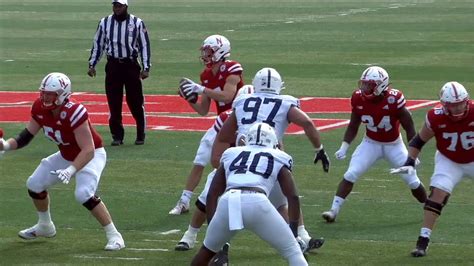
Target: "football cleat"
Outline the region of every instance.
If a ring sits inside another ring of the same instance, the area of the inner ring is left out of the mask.
[[[330,210],[322,213],[322,218],[326,220],[327,223],[331,223],[335,222],[336,217],[337,215],[335,211],[334,210]]]
[[[108,241],[104,249],[107,251],[117,251],[122,249],[125,248],[125,244],[121,234],[119,233],[117,233],[117,234],[111,237]]]
[[[175,250],[178,251],[186,251],[191,249],[194,248],[195,242],[196,242],[197,234],[193,234],[188,232],[190,231],[186,231],[179,243],[175,246]]]
[[[55,236],[56,234],[56,230],[54,225],[51,221],[51,223],[39,223],[29,228],[22,230],[18,233],[18,236],[23,239],[30,240],[35,239],[38,237],[42,237],[51,238]]]
[[[304,253],[306,253],[314,249],[318,249],[323,245],[325,241],[324,238],[311,238],[305,250],[304,249]]]
[[[415,257],[421,257],[426,256],[427,251],[429,242],[430,239],[425,237],[419,236],[417,242],[416,247],[411,253],[412,256]]]
[[[223,246],[222,250],[217,253],[216,254],[211,260],[209,264],[211,266],[225,266],[229,265],[228,250],[231,244],[227,243]]]
[[[189,208],[190,208],[189,204],[190,203],[186,204],[180,200],[179,200],[174,208],[169,211],[169,214],[172,215],[180,215],[189,212]]]

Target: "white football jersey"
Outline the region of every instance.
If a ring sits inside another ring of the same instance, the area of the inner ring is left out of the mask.
[[[227,184],[226,189],[241,187],[257,187],[263,189],[268,196],[277,179],[277,177],[282,167],[286,167],[291,170],[293,162],[291,156],[281,150],[254,145],[229,148],[225,151],[221,158],[221,165],[223,165],[226,173]]]
[[[264,93],[256,93],[252,94],[244,94],[235,99],[233,103],[233,108],[236,115],[238,128],[238,135],[244,135],[248,130],[252,124],[259,122],[263,122],[272,126],[275,130],[278,139],[281,141],[286,130],[289,124],[287,117],[287,115],[291,107],[295,107],[300,108],[300,104],[298,99],[292,96],[286,95],[276,95]]]

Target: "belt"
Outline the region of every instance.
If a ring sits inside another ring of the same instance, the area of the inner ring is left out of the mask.
[[[243,191],[241,192],[243,193],[260,193],[266,195],[266,192],[262,189],[258,187],[234,187],[227,190],[229,190],[234,189]]]
[[[110,61],[118,63],[129,63],[136,62],[136,58],[115,58],[111,56],[107,56],[107,60]]]

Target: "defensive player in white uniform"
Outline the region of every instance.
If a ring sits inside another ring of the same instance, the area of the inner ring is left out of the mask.
[[[426,142],[435,137],[437,150],[435,156],[435,166],[430,185],[431,193],[425,203],[424,210],[424,219],[416,247],[410,254],[415,257],[421,257],[426,255],[431,234],[437,219],[441,214],[443,207],[447,204],[448,199],[456,185],[461,181],[464,176],[474,177],[474,105],[470,99],[467,90],[460,83],[453,81],[445,84],[440,91],[440,100],[441,106],[436,106],[427,113],[424,125],[418,134],[410,141],[407,159],[404,166],[391,170],[391,173],[409,173],[414,171],[415,162],[422,148]]]
[[[293,123],[303,128],[306,135],[315,149],[315,153],[314,164],[321,160],[324,172],[329,172],[330,162],[321,142],[319,133],[312,121],[305,112],[300,109],[299,100],[289,95],[281,95],[280,92],[284,87],[284,83],[279,73],[274,68],[263,68],[257,72],[252,82],[256,93],[249,95],[242,95],[235,99],[233,105],[233,112],[225,122],[214,144],[211,160],[214,167],[217,167],[221,155],[223,151],[236,141],[235,131],[240,135],[244,134],[246,130],[256,122],[264,122],[275,128],[280,145],[282,145],[282,140],[289,123]],[[298,231],[299,236],[303,239],[309,249],[320,247],[325,239],[311,238],[304,226],[303,220],[301,215],[300,224]],[[275,189],[270,193],[269,198],[275,207],[286,217],[286,199],[277,185]]]
[[[102,143],[102,138],[91,125],[86,108],[81,104],[70,99],[71,91],[71,82],[67,76],[61,73],[50,73],[42,81],[40,85],[40,96],[33,104],[31,111],[31,118],[26,127],[17,137],[0,142],[0,150],[13,150],[22,148],[28,144],[38,132],[42,129],[46,137],[58,146],[59,151],[43,159],[36,169],[27,181],[28,192],[38,212],[39,219],[37,224],[18,233],[19,237],[29,240],[39,237],[55,237],[56,229],[50,215],[48,189],[60,182],[68,184],[72,177],[75,176],[76,185],[74,193],[77,201],[90,211],[90,212],[104,228],[108,241],[104,250],[119,250],[125,247],[122,236],[117,230],[105,205],[95,194],[99,183],[101,174],[106,164],[106,153]]]
[[[205,186],[195,203],[196,207],[189,225],[188,228],[181,239],[176,246],[174,250],[181,251],[186,251],[193,248],[197,239],[197,235],[206,218],[206,206],[205,208],[207,194],[211,183],[215,173],[215,169],[208,175]],[[226,119],[232,111],[228,110],[219,114],[214,123],[208,130],[201,140],[200,144],[194,160],[194,164],[198,163],[204,167],[210,162],[212,146],[217,135]],[[252,85],[245,85],[238,90],[237,95],[238,96],[242,94],[250,94],[254,92],[254,89]]]
[[[256,123],[249,130],[246,136],[246,145],[227,149],[222,156],[220,165],[212,182],[207,199],[207,216],[209,224],[202,247],[192,261],[191,265],[207,265],[211,259],[221,248],[227,242],[240,230],[247,229],[253,232],[272,246],[288,261],[289,265],[308,265],[304,257],[296,238],[299,215],[299,199],[291,172],[292,162],[292,157],[277,148],[278,140],[272,127],[264,123]],[[274,186],[279,184],[288,201],[290,227],[269,201],[267,196]]]
[[[407,154],[407,150],[401,137],[399,128],[401,123],[406,132],[407,141],[415,136],[414,124],[410,113],[405,106],[406,101],[401,91],[391,88],[388,74],[382,67],[372,66],[363,71],[359,83],[359,89],[355,90],[351,98],[352,111],[350,122],[347,128],[340,148],[335,154],[336,159],[341,160],[345,158],[350,144],[356,137],[360,124],[364,123],[366,127],[366,133],[362,141],[352,155],[349,167],[339,185],[330,210],[322,213],[323,219],[330,223],[334,222],[346,198],[352,190],[354,183],[379,159],[387,159],[393,167],[398,167],[404,164]],[[426,193],[423,185],[415,172],[409,174],[405,174],[401,177],[411,190],[412,194],[420,203],[424,203],[426,199]]]

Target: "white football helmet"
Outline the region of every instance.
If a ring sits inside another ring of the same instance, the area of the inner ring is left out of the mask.
[[[468,115],[469,107],[469,95],[467,91],[463,85],[455,81],[451,81],[443,85],[440,91],[439,98],[440,96],[440,101],[443,106],[444,111],[452,120],[457,121],[461,120]]]
[[[273,128],[269,125],[265,123],[254,123],[248,130],[245,139],[246,145],[258,145],[272,148],[276,148],[278,144],[278,140],[275,132]]]
[[[371,99],[379,95],[388,88],[389,82],[389,76],[386,70],[380,67],[376,66],[372,66],[364,70],[360,78],[358,87],[362,91],[362,95],[367,99]]]
[[[280,91],[284,88],[284,83],[279,73],[275,69],[271,68],[263,68],[257,72],[252,82],[253,86],[254,86],[255,92],[260,92],[280,95]]]
[[[240,95],[247,94],[253,94],[254,92],[255,91],[253,86],[251,85],[245,85],[243,86],[238,90],[235,98],[239,97]]]
[[[40,92],[40,98],[42,102],[43,108],[48,109],[53,109],[63,104],[65,100],[69,98],[72,92],[71,89],[71,82],[69,78],[63,73],[53,72],[44,77],[41,83],[39,88]],[[51,101],[46,101],[44,94],[44,93],[48,92],[52,92],[56,93],[56,98]]]
[[[213,64],[225,59],[229,57],[230,55],[231,48],[229,40],[225,37],[221,35],[211,35],[205,39],[200,49],[201,51],[201,60],[206,64]]]

